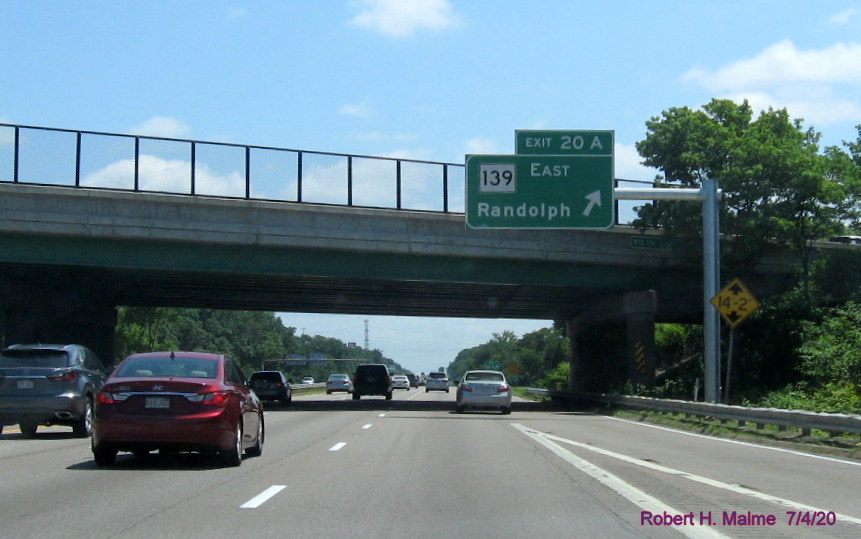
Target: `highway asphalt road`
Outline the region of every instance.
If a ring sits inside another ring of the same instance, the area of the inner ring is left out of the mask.
[[[121,453],[113,467],[96,468],[86,439],[74,438],[67,427],[40,428],[34,439],[23,439],[15,427],[5,427],[0,442],[0,536],[21,538],[284,537],[541,537],[861,537],[861,464],[709,438],[598,415],[550,410],[539,404],[516,400],[513,413],[454,413],[454,393],[426,392],[421,388],[396,392],[392,402],[371,396],[355,402],[344,394],[295,396],[292,406],[266,408],[266,442],[262,457],[246,459],[239,468],[225,468],[215,459],[193,454],[139,458]]]

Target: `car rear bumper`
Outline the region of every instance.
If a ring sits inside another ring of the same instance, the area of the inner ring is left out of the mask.
[[[456,402],[458,407],[494,408],[509,408],[511,405],[511,394],[495,394],[477,395],[467,392],[463,392],[459,394]]]
[[[0,405],[0,425],[10,425],[25,422],[37,424],[61,424],[78,421],[83,417],[87,397],[66,395],[57,395],[57,396],[34,399],[33,397],[21,398],[4,396]]]
[[[231,418],[223,411],[219,410],[210,414],[198,414],[186,416],[139,416],[118,414],[109,418],[97,415],[93,432],[93,445],[108,446],[121,450],[172,448],[228,450],[234,445],[237,420]]]

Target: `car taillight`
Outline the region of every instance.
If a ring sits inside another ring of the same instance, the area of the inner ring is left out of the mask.
[[[503,385],[498,388],[497,393],[504,393],[509,391],[510,390],[509,386],[505,385]]]
[[[103,392],[98,392],[96,398],[97,404],[106,405],[113,404],[117,404],[126,401],[128,398],[128,394]]]
[[[79,373],[75,371],[69,371],[56,375],[47,377],[47,379],[53,382],[73,382],[78,379]]]
[[[472,392],[474,390],[467,384],[465,383],[461,385],[461,390],[464,391],[468,392]]]
[[[229,396],[229,392],[213,392],[209,393],[203,393],[192,395],[187,397],[188,401],[213,406],[223,406],[227,401]]]

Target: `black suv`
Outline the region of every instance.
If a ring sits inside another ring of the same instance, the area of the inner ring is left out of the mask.
[[[81,345],[19,345],[8,346],[0,352],[0,433],[5,425],[19,424],[24,437],[33,437],[38,425],[70,425],[77,436],[86,437],[91,434],[94,416],[94,397],[107,378],[106,368],[92,351]]]
[[[250,377],[248,384],[261,401],[279,401],[283,406],[292,403],[292,389],[283,372],[279,371],[255,371]]]
[[[354,377],[353,386],[353,400],[358,400],[364,395],[368,395],[385,396],[386,400],[391,400],[393,390],[391,377],[388,369],[385,364],[362,364],[357,367]]]

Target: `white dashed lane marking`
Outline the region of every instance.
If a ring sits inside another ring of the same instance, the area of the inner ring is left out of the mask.
[[[245,503],[239,508],[252,509],[257,508],[287,487],[284,485],[273,485]]]

